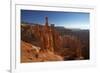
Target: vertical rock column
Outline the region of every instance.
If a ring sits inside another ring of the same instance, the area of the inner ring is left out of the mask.
[[[51,24],[50,31],[50,51],[54,52],[55,45],[54,32],[54,24]]]
[[[48,18],[49,17],[45,17],[45,26],[43,28],[43,32],[42,36],[43,34],[44,43],[43,43],[45,47],[45,49],[44,47],[45,51],[49,49],[50,47],[50,40],[49,31]]]

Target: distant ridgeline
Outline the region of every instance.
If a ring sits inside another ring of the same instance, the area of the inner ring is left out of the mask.
[[[21,24],[24,25],[37,25],[37,23],[33,23],[22,21]],[[39,23],[38,25],[40,25]]]
[[[26,42],[30,43],[41,48],[40,51],[48,51],[48,50],[55,53],[60,55],[64,57],[65,60],[72,59],[88,59],[89,57],[89,50],[85,51],[81,50],[85,47],[85,49],[89,49],[89,31],[84,31],[84,32],[82,31],[83,33],[78,34],[79,31],[80,33],[81,31],[82,30],[77,31],[77,34],[76,32],[71,31],[73,30],[71,29],[67,29],[63,27],[58,27],[53,24],[49,25],[48,22],[48,17],[45,17],[45,25],[37,24],[35,23],[21,22],[21,40],[25,41]],[[80,34],[82,34],[86,33],[88,35],[84,36]],[[83,41],[84,39],[85,38],[86,41]],[[83,36],[82,38],[80,37]],[[84,54],[85,53],[87,54]]]

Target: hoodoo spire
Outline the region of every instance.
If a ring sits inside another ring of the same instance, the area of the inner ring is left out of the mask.
[[[45,20],[46,21],[45,24],[47,27],[48,25],[48,17],[46,15]]]

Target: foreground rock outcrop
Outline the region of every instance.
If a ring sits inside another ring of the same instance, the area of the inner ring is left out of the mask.
[[[21,61],[22,63],[29,62],[38,62],[51,61],[61,61],[64,59],[62,57],[58,55],[53,53],[54,52],[50,52],[49,50],[44,51],[40,51],[40,49],[38,49],[38,47],[34,49],[35,48],[31,47],[35,45],[33,45],[23,41],[21,41]],[[35,46],[35,47],[36,47],[37,46]]]

